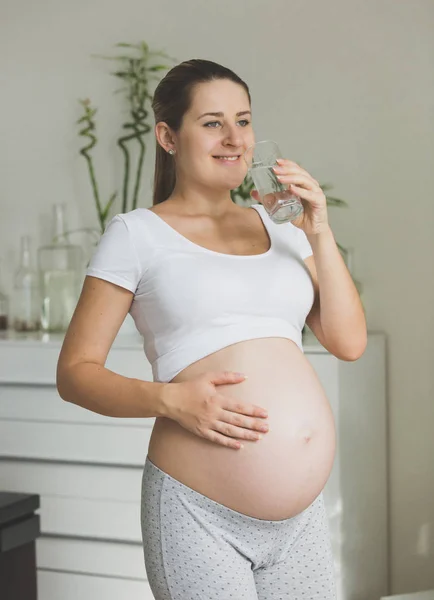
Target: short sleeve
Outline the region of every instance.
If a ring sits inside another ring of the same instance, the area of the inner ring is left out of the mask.
[[[314,253],[305,233],[301,228],[297,228],[298,246],[301,257],[303,260]]]
[[[136,249],[131,239],[131,235],[125,222],[120,215],[116,215],[108,224],[92,256],[85,274],[108,281],[127,289],[132,292],[136,292],[141,276],[141,271]]]

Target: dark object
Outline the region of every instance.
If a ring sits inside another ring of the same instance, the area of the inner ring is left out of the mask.
[[[40,507],[39,495],[7,492],[0,492],[0,596],[2,600],[37,600],[36,557],[35,540],[40,534],[40,520],[39,515],[33,512]]]

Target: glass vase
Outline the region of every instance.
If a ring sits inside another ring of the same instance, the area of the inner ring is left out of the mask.
[[[19,267],[15,274],[13,294],[12,310],[13,314],[13,327],[16,332],[37,331],[40,327],[40,299],[38,273],[33,267],[33,260],[31,250],[31,241],[30,236],[26,235],[21,237],[21,243]]]
[[[0,258],[0,331],[5,331],[8,329],[9,321],[9,298],[4,289],[2,283],[2,264]]]
[[[52,243],[38,248],[38,265],[41,294],[41,329],[46,332],[66,332],[77,303],[81,288],[83,277],[83,254],[80,247],[69,243],[66,232],[66,208],[64,204],[55,204],[53,208],[53,236]]]

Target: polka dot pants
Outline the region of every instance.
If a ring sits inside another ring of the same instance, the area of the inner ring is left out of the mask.
[[[322,492],[303,513],[284,520],[264,520],[245,515],[216,502],[183,484],[158,468],[146,457],[142,480],[141,521],[145,566],[149,584],[156,600],[336,600],[333,559],[328,524]]]

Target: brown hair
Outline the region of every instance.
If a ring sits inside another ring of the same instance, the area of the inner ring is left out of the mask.
[[[202,83],[220,79],[227,79],[244,87],[248,96],[250,105],[251,101],[249,89],[246,83],[231,70],[211,61],[199,59],[191,59],[173,67],[159,83],[153,95],[152,106],[154,113],[155,123],[163,121],[175,132],[179,131],[184,115],[190,108],[192,97],[192,93],[196,85]],[[176,179],[175,163],[172,156],[167,153],[156,139],[156,151],[153,196],[153,205],[163,202],[169,197],[175,187]]]

